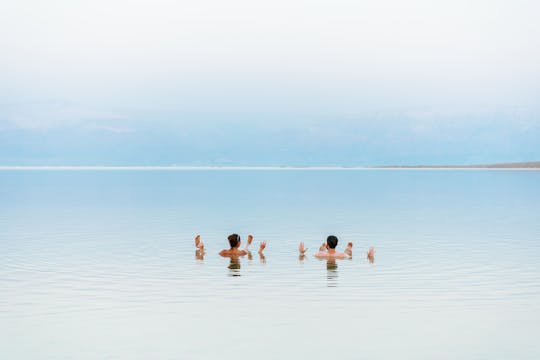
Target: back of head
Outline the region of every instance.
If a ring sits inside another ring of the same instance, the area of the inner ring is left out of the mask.
[[[336,236],[332,235],[331,235],[327,237],[327,244],[330,249],[335,249],[338,243],[338,238]]]
[[[231,248],[234,248],[238,246],[240,242],[240,236],[237,234],[232,234],[228,236],[228,240]]]

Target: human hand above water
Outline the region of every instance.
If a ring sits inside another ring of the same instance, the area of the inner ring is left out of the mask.
[[[252,234],[248,234],[247,243],[245,248],[247,249],[252,243],[253,239],[253,235]]]
[[[344,252],[351,257],[352,257],[352,251],[353,243],[351,242],[350,241],[347,245],[347,246]]]
[[[261,254],[262,254],[262,253],[266,246],[266,241],[262,241],[260,244],[259,250],[258,253]]]
[[[300,242],[298,249],[301,255],[304,255],[305,253],[308,249],[304,247],[304,243],[302,242]]]

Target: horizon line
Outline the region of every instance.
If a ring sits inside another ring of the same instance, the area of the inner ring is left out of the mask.
[[[255,171],[311,171],[315,170],[324,171],[356,171],[379,170],[442,170],[446,171],[453,170],[458,170],[509,171],[515,170],[520,171],[540,171],[540,168],[530,167],[497,167],[475,166],[455,166],[451,165],[447,166],[179,166],[175,165],[167,166],[156,165],[140,166],[102,166],[96,165],[90,166],[86,165],[76,166],[67,165],[49,166],[34,166],[14,165],[12,166],[0,166],[0,171],[106,171],[210,171],[240,171],[244,170]]]

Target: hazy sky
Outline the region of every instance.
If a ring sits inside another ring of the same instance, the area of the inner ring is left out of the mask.
[[[36,1],[20,0],[0,3],[0,164],[284,164],[317,164],[432,163],[540,160],[540,1],[435,1],[431,0],[325,1],[163,1],[96,0],[92,1]]]

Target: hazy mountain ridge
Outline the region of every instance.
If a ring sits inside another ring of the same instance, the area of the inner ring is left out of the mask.
[[[540,128],[532,118],[524,117],[522,125],[518,126],[503,111],[500,115],[467,117],[470,122],[445,120],[424,122],[401,113],[393,115],[364,115],[356,117],[337,116],[333,117],[283,114],[279,115],[235,114],[206,114],[148,113],[117,120],[76,121],[42,128],[24,127],[4,121],[3,128],[0,113],[0,165],[51,166],[172,166],[360,166],[435,166],[458,166],[455,164],[490,164],[526,162],[540,159]]]
[[[540,168],[540,161],[532,161],[530,162],[522,162],[504,163],[486,164],[464,165],[405,165],[387,166],[383,166],[383,168]]]

